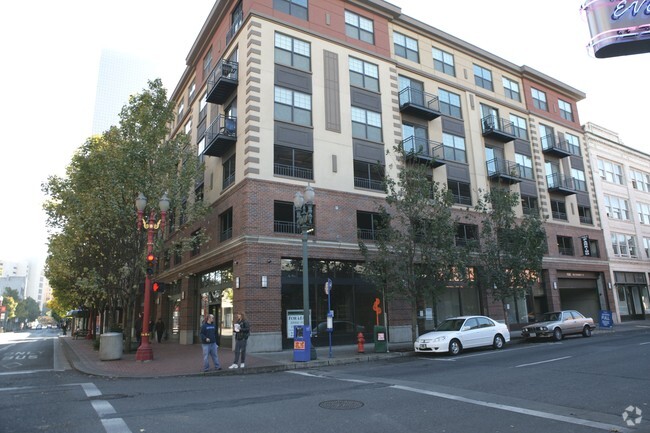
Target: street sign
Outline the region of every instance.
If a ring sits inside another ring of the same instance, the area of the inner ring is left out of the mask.
[[[608,310],[601,310],[600,312],[600,316],[599,325],[601,328],[613,328],[612,312]]]
[[[324,291],[326,295],[329,295],[331,291],[332,287],[332,281],[329,277],[327,281],[324,285]]]

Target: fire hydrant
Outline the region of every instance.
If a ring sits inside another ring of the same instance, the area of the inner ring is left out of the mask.
[[[365,343],[365,339],[363,335],[363,333],[359,332],[357,336],[358,348],[358,353],[364,353],[365,351],[364,345]]]

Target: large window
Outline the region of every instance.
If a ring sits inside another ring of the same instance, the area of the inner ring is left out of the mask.
[[[570,103],[562,100],[558,98],[558,103],[561,117],[566,120],[573,122],[574,120],[572,111],[572,107]]]
[[[311,70],[310,63],[310,43],[286,35],[281,33],[275,33],[275,62],[281,64],[307,71]]]
[[[447,180],[448,189],[452,195],[452,199],[453,203],[465,205],[470,205],[472,204],[470,184],[468,183],[452,180]]]
[[[578,212],[579,218],[581,223],[586,224],[593,224],[593,219],[592,217],[590,208],[586,206],[580,205],[578,205]]]
[[[569,152],[574,155],[580,156],[581,154],[579,137],[576,136],[568,133],[565,133],[565,140],[567,144]]]
[[[232,155],[232,156],[224,161],[222,165],[223,174],[222,177],[222,189],[225,189],[234,184],[235,180],[235,167],[236,155]]]
[[[396,32],[393,33],[393,38],[395,55],[406,58],[409,60],[419,63],[419,55],[418,44],[417,40]]]
[[[306,20],[308,19],[308,0],[273,0],[273,8],[281,12]]]
[[[643,240],[643,244],[646,258],[650,258],[650,238],[644,237]]]
[[[520,102],[521,98],[519,84],[511,79],[502,76],[502,80],[505,96],[510,99]]]
[[[514,135],[519,138],[524,140],[528,140],[527,127],[525,119],[519,116],[510,113],[510,122],[512,123]]]
[[[232,234],[233,228],[233,209],[229,208],[228,210],[219,215],[219,221],[220,233],[219,235],[220,241],[224,241],[228,239],[232,238],[233,232]]]
[[[458,136],[443,132],[443,143],[444,159],[448,161],[456,161],[465,163],[467,161],[466,156],[465,140],[464,137]]]
[[[276,86],[275,89],[275,120],[299,124],[306,126],[311,126],[311,103],[312,105],[311,95]]]
[[[383,223],[381,214],[371,212],[357,211],[357,235],[359,239],[368,240],[376,240],[383,226]]]
[[[571,176],[573,180],[574,184],[574,188],[579,191],[587,191],[587,187],[586,182],[585,173],[583,170],[572,168],[571,171]]]
[[[385,170],[383,166],[377,165],[379,164],[355,160],[354,163],[354,183],[355,187],[376,190],[383,191],[384,187],[383,183],[385,174]]]
[[[203,76],[206,77],[209,75],[212,69],[212,53],[210,48],[210,51],[204,56],[203,63]]]
[[[614,196],[605,195],[605,205],[608,218],[630,221],[630,217],[628,201],[626,199]]]
[[[645,192],[650,192],[650,174],[638,170],[632,169],[630,171],[630,176],[632,180],[632,185],[634,189]]]
[[[374,45],[374,26],[373,21],[350,11],[345,11],[346,35],[355,39],[361,40]]]
[[[352,127],[352,134],[354,138],[364,139],[370,141],[381,142],[382,140],[381,113],[376,112],[356,107],[352,107],[351,111]]]
[[[296,215],[294,206],[292,202],[276,201],[274,203],[274,233],[281,233],[300,234],[301,230],[296,221]],[[316,205],[312,209],[312,224],[315,228],[315,211]],[[309,235],[314,235],[316,230],[313,230],[308,232]]]
[[[564,221],[568,220],[566,209],[566,205],[564,201],[558,200],[551,200],[551,204],[552,218],[556,220],[564,220]]]
[[[541,91],[534,88],[531,88],[531,93],[534,107],[540,110],[548,111],[548,106],[546,97],[546,93]]]
[[[573,240],[571,237],[563,236],[557,236],[557,241],[559,253],[561,255],[565,255],[572,256],[574,255]]]
[[[650,224],[650,205],[645,203],[637,203],[637,210],[640,223],[645,224]]]
[[[455,118],[462,119],[461,101],[460,96],[454,93],[449,92],[443,89],[439,89],[439,101],[440,109],[441,113]]]
[[[492,75],[491,71],[478,65],[474,64],[473,66],[474,74],[474,80],[476,85],[483,88],[487,90],[493,91],[493,86]]]
[[[457,226],[455,241],[456,246],[466,246],[472,242],[476,242],[479,238],[478,233],[479,233],[478,226],[473,224],[467,224],[459,223]]]
[[[598,159],[597,164],[600,177],[608,182],[623,185],[624,182],[623,177],[623,171],[622,166],[609,161]]]
[[[539,137],[541,144],[543,150],[550,149],[556,146],[554,129],[551,127],[540,123],[538,126]]]
[[[283,176],[309,180],[313,180],[313,152],[279,145],[274,145],[274,174]]]
[[[625,257],[636,258],[637,256],[635,237],[631,235],[627,234],[615,233],[611,233],[611,241],[614,254],[617,257]]]
[[[434,63],[434,69],[436,70],[452,76],[455,76],[454,56],[447,52],[433,47],[432,52]]]
[[[533,196],[529,196],[521,195],[521,201],[523,214],[528,215],[539,215],[538,198]]]
[[[530,156],[517,153],[515,155],[515,162],[519,165],[520,173],[521,177],[528,179],[534,179],[533,168],[532,163],[532,159]]]
[[[349,57],[349,63],[350,81],[351,85],[363,88],[375,92],[379,92],[379,74],[377,65],[352,57]]]

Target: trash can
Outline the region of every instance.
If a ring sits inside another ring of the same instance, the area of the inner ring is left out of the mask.
[[[101,334],[100,339],[100,343],[99,354],[100,360],[104,361],[109,360],[116,360],[121,359],[122,354],[123,350],[123,334],[116,332],[111,332],[107,333]]]
[[[307,362],[311,360],[311,340],[310,336],[311,332],[311,328],[309,326],[299,325],[294,325],[294,341],[293,362]]]
[[[386,330],[384,326],[376,325],[374,328],[374,348],[376,353],[384,353],[388,351],[387,345],[387,341]]]

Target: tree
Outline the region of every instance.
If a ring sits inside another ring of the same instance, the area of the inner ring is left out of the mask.
[[[17,305],[15,309],[15,317],[18,318],[19,322],[32,322],[38,318],[40,314],[40,310],[38,304],[35,300],[29,297],[24,300],[21,300]]]
[[[384,289],[387,297],[403,299],[411,303],[412,335],[413,341],[417,336],[418,305],[422,305],[428,299],[436,300],[439,293],[444,290],[449,282],[463,275],[466,268],[464,252],[455,246],[456,222],[451,210],[452,203],[450,194],[445,186],[433,181],[430,177],[430,170],[419,164],[405,164],[399,171],[397,179],[387,178],[385,182],[387,191],[386,202],[378,207],[381,225],[374,240],[374,245],[360,241],[359,246],[365,260],[364,275],[377,286]],[[398,154],[405,156],[403,149],[397,148]]]
[[[515,209],[519,202],[519,195],[505,188],[493,188],[488,192],[484,192],[475,209],[482,214],[478,260],[479,268],[477,280],[494,299],[502,303],[506,322],[508,317],[505,304],[523,298],[536,283],[542,270],[542,261],[546,246],[546,233],[539,215],[526,215],[522,218],[516,218]]]

